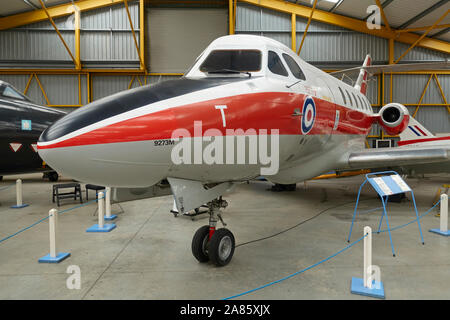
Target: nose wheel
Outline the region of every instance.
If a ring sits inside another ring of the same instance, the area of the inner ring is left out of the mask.
[[[219,198],[208,203],[209,213],[210,214],[209,225],[203,226],[197,230],[193,237],[191,246],[193,255],[198,261],[203,263],[210,261],[217,266],[225,266],[230,262],[233,256],[235,248],[235,239],[231,231],[225,228],[216,229],[217,220],[220,220],[224,226],[226,225],[223,221],[219,210],[227,206],[227,202]]]

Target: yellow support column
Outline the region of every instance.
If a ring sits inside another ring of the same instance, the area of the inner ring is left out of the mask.
[[[143,63],[141,66],[141,70],[146,68],[145,67],[145,13],[144,0],[140,0],[139,5],[140,20],[140,24],[139,28],[140,28],[139,34],[140,42],[139,40],[140,55],[142,58]]]
[[[291,48],[295,53],[297,49],[296,46],[296,16],[293,12],[291,15]]]
[[[389,64],[394,64],[395,58],[395,40],[393,39],[389,39]]]
[[[233,20],[234,15],[233,10],[234,6],[233,4],[233,0],[229,0],[229,35],[233,35],[234,33],[234,18]]]
[[[308,19],[307,25],[299,48],[297,53],[299,56],[302,49],[309,27],[312,20],[313,15],[316,8],[316,3],[317,5],[318,0],[314,0],[314,3]]]
[[[141,51],[140,47],[143,47],[142,42],[140,46],[139,47],[137,40],[130,13],[128,5],[127,0],[124,0],[124,4],[126,9],[127,14],[130,25],[131,30],[132,32],[133,38],[137,52],[140,62],[140,70],[144,70],[145,68],[144,59],[142,55],[142,51]]]
[[[81,70],[81,57],[80,40],[81,16],[80,12],[74,5],[74,12],[75,18],[74,22],[75,34],[75,69],[80,70]]]

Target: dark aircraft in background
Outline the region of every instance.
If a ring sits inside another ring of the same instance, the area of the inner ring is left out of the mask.
[[[45,164],[38,154],[36,144],[41,133],[51,124],[67,113],[35,104],[8,83],[0,80],[0,175],[3,179],[3,175],[41,172],[52,181],[57,181],[59,175]]]

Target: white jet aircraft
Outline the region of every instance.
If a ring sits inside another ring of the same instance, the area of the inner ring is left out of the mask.
[[[93,102],[67,115],[55,123],[42,134],[38,143],[39,154],[49,165],[61,174],[85,182],[114,187],[139,188],[151,186],[167,179],[180,213],[187,212],[207,203],[210,217],[209,223],[198,230],[192,239],[192,253],[199,262],[211,261],[219,266],[228,265],[234,253],[235,241],[233,234],[226,228],[215,229],[218,221],[222,219],[219,211],[228,204],[221,196],[234,185],[262,175],[273,183],[291,184],[303,181],[333,170],[346,170],[449,161],[449,146],[425,146],[384,150],[365,150],[365,139],[373,123],[379,123],[388,134],[398,134],[407,129],[410,118],[407,108],[399,103],[386,104],[375,114],[366,96],[368,71],[372,71],[370,55],[366,58],[355,86],[351,86],[305,62],[286,46],[269,38],[250,35],[232,35],[218,38],[208,46],[182,78],[124,91]]]

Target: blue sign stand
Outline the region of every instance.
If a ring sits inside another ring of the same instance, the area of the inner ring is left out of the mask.
[[[389,196],[409,192],[411,192],[416,216],[422,243],[424,245],[424,241],[417,208],[413,191],[398,174],[396,171],[385,171],[383,172],[379,172],[366,174],[366,179],[362,184],[359,189],[357,200],[354,211],[352,221],[348,238],[348,242],[350,242],[351,235],[356,215],[360,197],[361,191],[364,185],[369,182],[381,198],[383,209],[383,213],[380,220],[377,233],[380,233],[383,219],[385,217],[393,255],[395,258],[395,252],[392,240],[391,232],[388,219],[387,210],[386,211]]]

